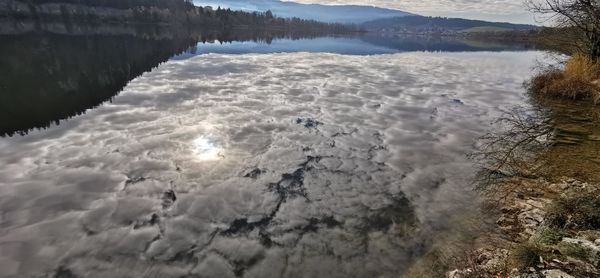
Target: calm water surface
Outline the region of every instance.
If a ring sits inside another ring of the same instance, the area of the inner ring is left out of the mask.
[[[77,277],[386,277],[396,277],[408,270],[415,261],[446,239],[471,232],[478,225],[477,202],[470,184],[475,168],[465,156],[476,139],[490,129],[490,124],[503,110],[525,101],[522,85],[541,52],[530,51],[430,52],[412,52],[355,38],[321,38],[310,40],[275,40],[270,44],[251,42],[206,44],[185,40],[148,41],[125,36],[81,38],[37,35],[11,36],[0,43],[4,54],[1,64],[2,135],[0,139],[0,264],[1,277],[38,277],[48,275],[73,275]]]

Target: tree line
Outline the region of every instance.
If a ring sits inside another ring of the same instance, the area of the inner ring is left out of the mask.
[[[430,27],[434,27],[442,29],[466,29],[476,27],[487,26],[517,30],[528,30],[535,29],[535,26],[523,24],[515,24],[504,22],[491,22],[479,20],[474,20],[458,18],[437,17],[421,16],[406,16],[402,17],[387,18],[370,21],[362,25],[368,29],[375,29],[375,30],[387,28],[396,28],[400,27],[407,28]]]
[[[120,9],[131,9],[145,7],[155,7],[160,9],[179,10],[188,10],[193,9],[194,6],[192,0],[27,0],[26,3],[36,5],[52,3],[83,5],[93,7],[100,7]]]
[[[261,12],[254,12],[236,11],[229,9],[194,6],[191,0],[25,0],[9,0],[3,7],[0,2],[0,16],[24,19],[32,19],[38,21],[52,21],[58,20],[67,23],[87,23],[91,24],[112,23],[174,24],[196,27],[214,27],[218,28],[237,27],[264,27],[282,29],[296,29],[321,30],[331,32],[343,32],[358,31],[358,27],[332,23],[324,23],[312,20],[306,20],[298,18],[281,18],[274,15],[271,11]]]

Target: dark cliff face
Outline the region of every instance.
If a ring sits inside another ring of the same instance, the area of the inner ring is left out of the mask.
[[[195,42],[191,38],[161,39],[149,39],[128,35],[109,36],[105,35],[82,35],[78,36],[28,33],[28,34],[4,36],[0,41],[0,119],[0,136],[24,133],[35,128],[45,128],[62,120],[84,113],[87,109],[95,107],[112,98],[131,80],[191,46]]]

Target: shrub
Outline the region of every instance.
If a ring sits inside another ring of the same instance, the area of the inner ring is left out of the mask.
[[[593,192],[581,193],[566,197],[561,198],[554,202],[548,211],[546,218],[547,223],[552,227],[558,229],[567,229],[590,230],[600,229],[600,189]]]
[[[529,267],[533,267],[540,263],[540,256],[543,256],[545,253],[541,246],[536,244],[527,242],[528,243],[523,243],[519,245],[513,250],[512,254],[512,258],[516,267],[520,269],[525,269]]]
[[[600,63],[594,63],[593,60],[582,55],[576,54],[567,62],[563,70],[553,69],[548,69],[533,77],[528,86],[529,91],[536,97],[543,98],[563,98],[577,100],[590,100],[596,103],[600,101],[600,85],[598,80],[600,79]]]
[[[564,230],[550,227],[546,227],[542,232],[540,236],[540,242],[547,245],[553,245],[559,243],[562,239],[562,238],[567,236],[568,235]]]
[[[566,77],[579,77],[583,79],[592,81],[600,78],[600,64],[595,62],[591,59],[586,56],[580,54],[576,54],[572,56],[566,64],[564,69],[564,73]]]
[[[586,260],[588,259],[590,255],[588,251],[582,247],[578,245],[570,243],[562,242],[558,244],[558,248],[561,254],[570,257]]]

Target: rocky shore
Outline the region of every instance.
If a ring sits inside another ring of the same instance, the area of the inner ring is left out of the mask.
[[[497,212],[496,228],[494,232],[478,238],[472,251],[468,253],[465,263],[445,275],[449,278],[484,277],[523,278],[543,278],[600,277],[600,231],[598,227],[600,220],[597,216],[600,212],[600,186],[582,182],[568,178],[562,178],[557,182],[550,182],[543,179],[515,179],[500,186],[490,192],[486,192],[486,205],[493,211]]]

